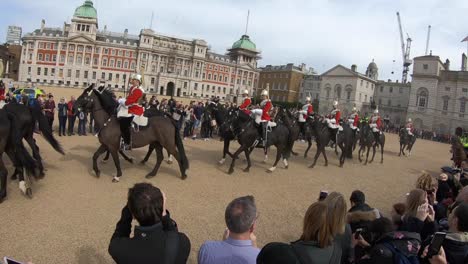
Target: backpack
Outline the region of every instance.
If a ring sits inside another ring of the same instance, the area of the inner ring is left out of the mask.
[[[417,233],[398,231],[392,232],[385,234],[381,239],[377,240],[371,250],[371,255],[372,263],[397,264],[419,264],[418,253],[421,248],[421,242],[420,235]]]

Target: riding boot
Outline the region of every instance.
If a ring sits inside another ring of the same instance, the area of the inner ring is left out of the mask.
[[[267,146],[267,132],[268,126],[267,128],[268,122],[262,122],[262,130],[263,146],[266,150]]]
[[[380,145],[380,132],[373,132],[374,138],[375,138],[375,142]]]
[[[121,147],[122,150],[131,150],[131,124],[133,117],[127,117],[125,118],[120,118],[119,120],[120,126],[123,142],[124,143]]]
[[[259,123],[261,124],[256,124],[257,126],[258,132],[258,136],[259,134],[258,139],[257,137],[258,142],[256,146],[259,147],[263,147],[263,126],[262,124],[264,123]]]

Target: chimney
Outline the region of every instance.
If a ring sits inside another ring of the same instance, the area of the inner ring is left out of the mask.
[[[128,35],[128,29],[125,29],[124,32],[124,36],[122,36],[126,39]]]
[[[467,71],[467,57],[465,53],[463,53],[462,56],[462,64],[461,71]]]
[[[352,66],[351,64],[351,69],[353,72],[357,72],[357,67],[354,63]]]
[[[40,32],[42,33],[45,27],[45,21],[43,18],[41,21],[41,25]]]
[[[107,33],[107,25],[105,25],[104,28],[103,32],[104,30],[104,33]]]
[[[445,69],[445,70],[449,71],[450,69],[450,63],[449,59],[446,59],[446,61],[444,65]]]
[[[391,82],[391,79],[388,79],[388,82]]]
[[[66,28],[66,22],[64,22],[63,25],[62,32],[62,36],[66,35],[65,34]]]

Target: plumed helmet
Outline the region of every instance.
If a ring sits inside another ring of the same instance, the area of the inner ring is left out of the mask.
[[[246,89],[242,91],[244,92],[242,94],[248,95],[249,93],[250,92]]]
[[[338,106],[338,101],[334,101],[333,104],[333,106]]]
[[[311,100],[311,98],[310,97],[306,97],[306,102],[310,102]]]
[[[377,110],[376,108],[374,111],[374,114],[378,114],[379,112],[378,108]]]
[[[132,80],[138,80],[140,83],[141,85],[142,81],[142,75],[138,74],[133,74],[131,77]]]
[[[410,118],[408,118],[408,122],[412,122],[412,119]]]
[[[268,90],[264,89],[263,91],[262,89],[261,95],[264,96],[268,96],[269,95]]]
[[[353,107],[352,110],[352,112],[357,112],[357,108],[355,107]]]

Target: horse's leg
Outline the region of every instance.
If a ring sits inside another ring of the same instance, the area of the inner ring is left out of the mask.
[[[320,145],[317,144],[317,148],[316,153],[314,157],[314,161],[313,161],[312,165],[309,166],[309,168],[314,168],[314,167],[316,164],[317,160],[321,153],[322,152],[321,149]]]
[[[358,158],[359,162],[363,163],[362,162],[362,156],[361,158],[363,146],[360,146],[358,152]]]
[[[44,177],[45,173],[44,174],[44,169],[42,161],[42,158],[39,151],[39,148],[36,143],[32,135],[27,137],[26,136],[26,140],[31,149],[33,154],[33,158],[36,160],[38,167],[39,171],[39,175],[41,178]]]
[[[383,163],[383,156],[384,150],[384,146],[385,145],[381,144],[381,163]]]
[[[99,156],[107,150],[106,146],[102,144],[97,150],[94,154],[92,160],[93,158],[93,169],[96,175],[96,177],[100,177],[100,171],[97,164],[97,159],[98,161]]]
[[[235,160],[237,159],[239,154],[244,151],[247,147],[246,147],[243,145],[241,145],[238,150],[237,149],[235,153],[233,153],[232,161],[230,167],[228,171],[228,174],[232,174],[234,171]]]
[[[267,170],[268,173],[272,173],[276,168],[277,164],[280,159],[282,155],[281,155],[283,151],[282,152],[283,148],[281,147],[277,147],[277,150],[276,159],[272,167]]]
[[[108,160],[110,156],[110,152],[108,151],[106,151],[106,154],[103,160],[102,159],[102,163],[106,163]]]
[[[233,156],[229,153],[229,149],[230,141],[226,139],[224,141],[223,151],[223,155],[221,160],[218,161],[219,165],[221,165],[225,163],[226,154],[228,154],[232,157]]]
[[[25,180],[24,171],[22,167],[20,165],[18,168],[18,172],[19,188],[23,194],[25,194],[28,198],[32,198],[32,190]]]
[[[310,149],[312,145],[311,139],[309,137],[308,142],[308,148],[307,146],[306,150],[304,154],[304,158],[307,158],[308,152]]]
[[[119,154],[127,161],[132,164],[133,164],[133,158],[126,155],[126,153],[121,150],[119,150]]]
[[[398,155],[399,156],[401,156],[402,152],[402,147],[403,145],[400,141],[400,151]]]
[[[172,164],[173,160],[173,154],[172,156],[169,152],[169,150],[167,150],[168,159],[166,160],[167,164]]]
[[[372,163],[374,160],[376,152],[377,143],[373,144],[373,154],[371,160],[370,159],[369,163]]]
[[[7,182],[7,178],[8,172],[4,164],[1,154],[0,155],[0,204],[6,198],[7,194],[6,188]]]
[[[267,147],[265,148],[264,149],[264,158],[263,163],[267,163],[268,159],[268,147]]]
[[[245,149],[244,152],[246,157],[247,163],[247,167],[242,171],[246,172],[249,172],[249,170],[251,166],[250,153],[249,149]]]
[[[322,151],[325,161],[325,165],[323,166],[328,166],[328,161],[326,153],[325,146],[323,146]]]
[[[150,144],[146,155],[144,159],[140,162],[140,164],[144,164],[148,161],[150,156],[155,148],[153,145],[154,144]]]
[[[156,150],[156,153],[157,161],[154,168],[153,169],[150,173],[146,175],[146,178],[149,179],[155,176],[156,176],[157,173],[164,158],[163,155],[163,150],[162,146],[158,143],[156,143],[155,142],[154,147],[152,143],[152,148]]]
[[[121,178],[122,174],[120,163],[118,151],[114,150],[115,151],[111,151],[111,154],[115,165],[117,170],[117,175],[113,177],[112,183],[113,182],[115,183],[120,181],[120,176]]]
[[[370,146],[367,146],[366,160],[364,164],[365,165],[367,165],[369,157],[370,150]]]
[[[340,163],[339,167],[343,167],[344,163],[345,155],[345,149],[344,144],[340,144],[341,154],[339,158],[340,162]]]

